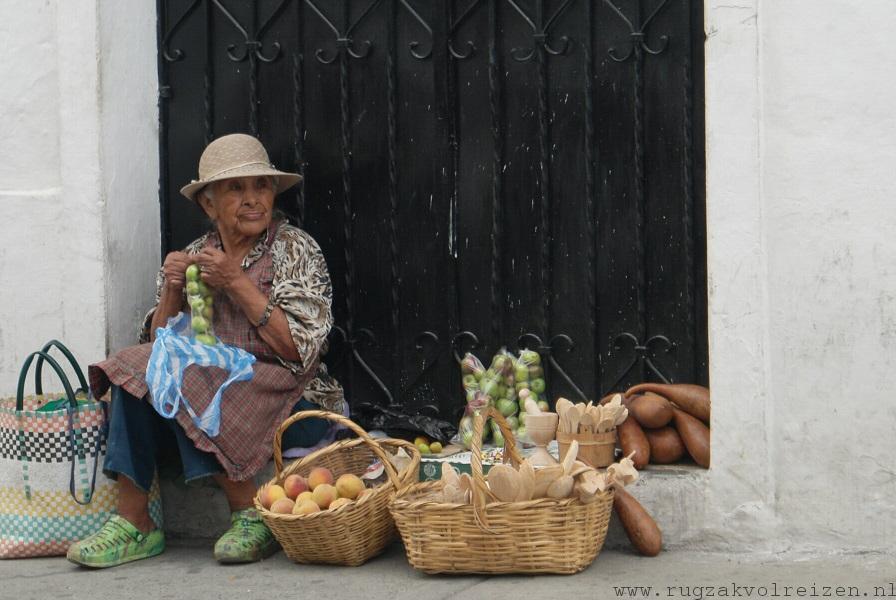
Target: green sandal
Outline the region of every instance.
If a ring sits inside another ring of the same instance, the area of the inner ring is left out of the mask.
[[[274,554],[280,547],[278,543],[259,515],[257,510],[249,508],[231,513],[231,528],[219,538],[215,545],[214,556],[220,563],[244,563],[255,562]]]
[[[128,521],[117,514],[110,518],[97,533],[70,546],[67,553],[67,560],[86,567],[101,568],[112,567],[161,554],[165,548],[164,534],[161,529],[156,529],[146,534],[142,533]]]

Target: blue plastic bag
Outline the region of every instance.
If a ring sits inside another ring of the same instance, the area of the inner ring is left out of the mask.
[[[211,346],[198,342],[191,336],[190,315],[182,312],[169,320],[166,327],[157,329],[146,373],[146,380],[155,410],[165,418],[174,418],[182,404],[196,426],[212,438],[218,435],[220,426],[220,404],[223,393],[233,382],[250,380],[253,376],[253,365],[256,359],[253,355],[239,348],[222,344]],[[181,392],[184,370],[193,364],[220,368],[229,372],[229,376],[217,391],[209,405],[201,415],[197,415]]]

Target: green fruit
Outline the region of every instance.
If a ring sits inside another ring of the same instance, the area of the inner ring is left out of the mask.
[[[195,312],[201,312],[206,305],[205,301],[199,296],[189,296],[189,302],[191,309]]]
[[[199,294],[204,297],[210,295],[210,290],[206,283],[200,280],[201,281],[196,282],[198,291]]]
[[[507,423],[511,430],[517,430],[520,425],[520,418],[514,415],[511,415],[506,418]]]
[[[200,271],[199,266],[196,264],[192,264],[186,268],[185,275],[187,281],[199,281]]]
[[[466,374],[468,375],[464,375],[462,380],[464,388],[470,390],[474,390],[479,389],[478,383],[474,375],[470,374]]]
[[[484,372],[483,378],[486,379],[495,379],[497,374],[496,373],[494,369],[490,368]]]
[[[495,398],[499,396],[498,392],[501,385],[494,379],[490,379],[480,382],[480,387],[482,391],[490,397]]]
[[[546,385],[545,384],[545,380],[541,378],[531,380],[531,390],[537,394],[541,394],[544,393]]]
[[[206,305],[202,310],[202,316],[207,319],[211,322],[211,321],[213,317],[213,308],[210,306]]]
[[[519,427],[517,428],[524,428],[525,426],[527,414],[524,410],[521,410],[518,414]]]
[[[472,389],[466,390],[466,402],[469,404],[475,402],[475,398],[478,391],[478,387],[477,385],[477,389]]]
[[[518,439],[523,440],[527,439],[527,431],[525,427],[521,425],[516,431],[516,435]]]
[[[191,324],[193,331],[199,334],[207,333],[208,329],[208,321],[201,316],[196,316],[192,318]]]
[[[538,365],[534,365],[528,368],[528,373],[529,379],[534,379],[543,378],[544,374],[544,370],[542,366]]]
[[[540,355],[536,352],[532,350],[525,350],[520,353],[520,358],[525,364],[530,366],[535,365],[541,364],[541,359]]]
[[[214,302],[214,298],[213,294],[206,295],[203,299],[207,307],[209,307],[213,306]]]
[[[529,380],[529,368],[524,365],[518,365],[515,369],[514,375],[517,382],[521,382]]]
[[[497,407],[501,414],[505,417],[509,417],[517,412],[517,405],[515,402],[502,398],[497,401]]]
[[[185,288],[188,295],[193,296],[199,295],[199,282],[195,281],[190,281],[186,284]]]
[[[482,380],[485,373],[485,371],[481,369],[474,371],[473,374],[477,382]]]
[[[495,356],[492,362],[491,367],[497,372],[504,374],[506,373],[510,366],[509,361],[510,361],[510,357],[501,354]]]
[[[530,389],[530,382],[526,381],[518,381],[515,385],[515,390],[519,393],[521,390],[526,389]]]
[[[550,412],[550,407],[549,403],[545,400],[539,400],[537,403],[539,409],[543,412]]]
[[[505,440],[503,436],[500,431],[495,431],[493,438],[493,444],[498,447],[503,447],[505,444]]]
[[[461,362],[461,370],[463,374],[473,374],[476,364],[476,359],[471,354],[467,354]]]
[[[418,450],[423,454],[431,454],[431,450],[430,446],[424,443],[418,443],[417,446]]]
[[[217,344],[217,339],[212,335],[205,333],[195,335],[195,339],[201,343],[212,346]]]
[[[430,444],[430,450],[432,454],[438,454],[442,452],[443,448],[442,444],[441,443],[436,441]]]

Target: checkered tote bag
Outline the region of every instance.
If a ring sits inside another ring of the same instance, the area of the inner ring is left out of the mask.
[[[107,403],[92,400],[82,372],[68,349],[54,339],[41,350],[28,356],[20,372],[16,397],[0,400],[0,559],[45,556],[64,555],[71,544],[97,531],[115,511],[117,502],[117,483],[103,475],[103,464],[106,451]],[[50,365],[62,382],[64,394],[42,394],[41,372],[44,361]],[[59,363],[47,353],[53,345],[59,348],[71,363],[81,387],[75,392]],[[150,514],[161,527],[161,504],[158,486],[155,482],[150,495]],[[24,390],[26,377],[35,357],[35,395],[25,397]]]

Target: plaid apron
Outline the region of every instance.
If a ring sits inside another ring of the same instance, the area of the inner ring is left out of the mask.
[[[277,360],[275,353],[261,337],[240,308],[224,293],[215,292],[213,330],[223,343],[244,349],[256,357],[253,378],[249,381],[233,383],[224,393],[221,405],[221,423],[219,436],[210,438],[196,426],[182,407],[175,418],[198,449],[215,454],[230,480],[241,481],[251,478],[271,459],[274,434],[301,396],[305,385],[315,375],[316,367],[306,370],[307,375],[299,378]],[[96,397],[102,397],[111,384],[119,385],[134,396],[150,400],[144,373],[153,347],[148,343],[126,348],[89,368],[90,385]],[[185,369],[183,391],[196,413],[201,414],[227,376],[224,370],[193,365]],[[276,230],[271,228],[267,241],[268,250],[244,271],[264,295],[269,295],[273,278],[273,263],[269,248]],[[213,244],[216,237],[211,235],[207,245]]]

